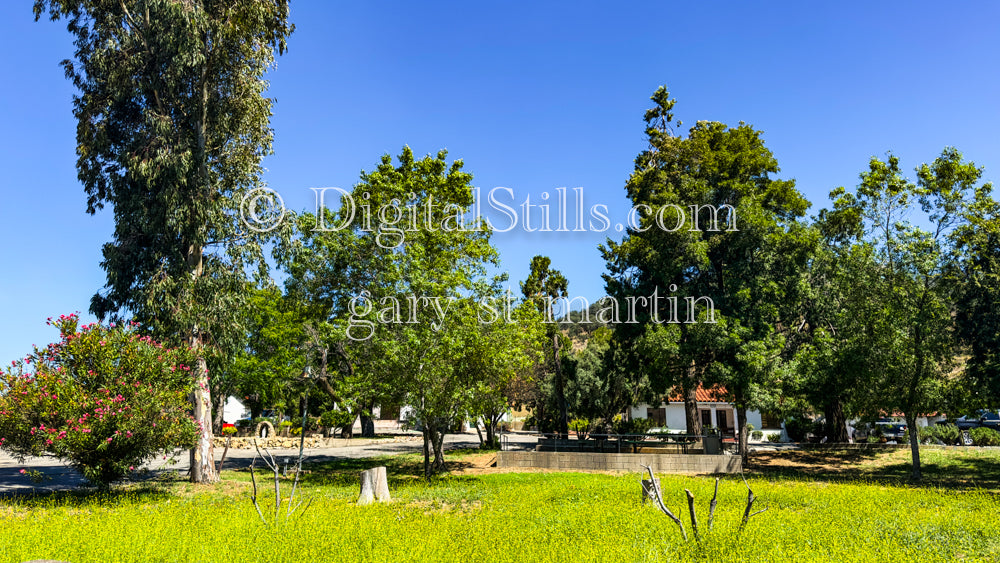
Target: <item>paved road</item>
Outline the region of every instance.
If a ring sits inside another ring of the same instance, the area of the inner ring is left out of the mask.
[[[85,485],[85,480],[76,470],[49,456],[28,458],[22,463],[0,450],[0,495],[7,493],[28,493],[33,491],[65,490]],[[365,445],[330,448],[307,448],[304,455],[308,461],[331,461],[339,459],[353,459],[422,451],[422,441],[419,433],[412,433],[397,440]],[[185,451],[178,451],[174,460],[157,459],[144,466],[155,474],[172,470],[186,473],[189,468],[189,454]],[[446,449],[479,447],[479,437],[474,433],[446,435],[445,444]],[[225,468],[245,467],[249,465],[255,454],[254,450],[229,449],[225,462]],[[511,449],[532,449],[538,438],[532,434],[507,434]],[[298,453],[297,449],[275,449],[270,451],[281,463],[287,458],[292,464]],[[46,478],[40,483],[32,483],[28,476],[20,473],[22,469],[41,472]],[[217,463],[222,454],[222,448],[215,448],[215,456]]]

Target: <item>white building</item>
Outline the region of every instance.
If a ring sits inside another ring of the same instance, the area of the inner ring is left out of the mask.
[[[227,400],[223,408],[223,422],[232,424],[242,418],[248,418],[250,413],[243,404],[231,395]]]
[[[700,386],[696,391],[699,414],[703,428],[710,426],[720,429],[723,436],[735,437],[738,431],[734,405],[722,399],[725,394],[724,390],[713,388],[707,389]],[[654,427],[663,428],[681,432],[686,431],[686,416],[682,397],[678,394],[671,397],[669,402],[665,402],[655,406],[644,403],[630,407],[631,418],[647,418],[655,420]],[[762,430],[766,436],[770,434],[779,434],[787,441],[780,419],[754,410],[747,410],[747,423],[757,430]]]

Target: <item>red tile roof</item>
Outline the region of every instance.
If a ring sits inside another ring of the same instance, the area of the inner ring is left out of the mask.
[[[695,392],[697,402],[715,402],[720,403],[725,402],[726,392],[725,388],[720,386],[714,386],[707,389],[700,384]],[[668,398],[668,402],[683,402],[683,396],[679,387],[675,387],[672,394]]]

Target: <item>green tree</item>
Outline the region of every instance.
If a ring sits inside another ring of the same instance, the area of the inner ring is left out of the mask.
[[[207,482],[216,480],[212,449],[212,419],[205,347],[225,345],[241,331],[232,325],[232,312],[243,306],[244,277],[249,268],[266,275],[259,234],[239,222],[241,197],[259,184],[262,158],[271,151],[272,133],[269,124],[271,101],[262,94],[268,85],[262,77],[274,63],[275,53],[282,53],[293,27],[288,24],[288,0],[249,0],[240,2],[145,0],[115,3],[92,0],[35,0],[35,19],[47,12],[53,20],[67,19],[69,32],[76,37],[76,61],[64,61],[65,72],[79,91],[73,102],[77,121],[78,173],[88,195],[88,213],[112,205],[116,224],[113,241],[104,245],[102,266],[107,272],[107,287],[92,300],[91,310],[100,317],[129,312],[167,341],[190,345],[200,357],[197,366],[201,379],[194,393],[194,412],[203,429],[196,449],[192,450],[192,481]]]
[[[562,367],[563,352],[565,339],[554,316],[557,300],[568,297],[568,282],[561,272],[550,268],[551,262],[550,258],[543,256],[534,256],[531,262],[529,275],[525,281],[521,283],[521,290],[525,300],[533,304],[543,316],[543,321],[546,325],[547,336],[551,343],[551,358],[547,362],[551,366],[556,405],[559,411],[558,428],[560,436],[564,439],[568,438],[568,410],[565,394],[565,382]]]
[[[340,210],[321,209],[317,215],[304,215],[298,224],[303,239],[289,246],[284,267],[289,274],[288,294],[303,296],[314,328],[322,366],[320,384],[339,403],[352,401],[362,413],[377,401],[389,399],[406,403],[424,435],[425,475],[444,469],[443,439],[469,410],[474,383],[472,370],[461,369],[471,337],[479,333],[477,302],[482,296],[495,295],[495,283],[486,277],[485,265],[498,263],[496,251],[489,243],[490,233],[485,224],[466,224],[464,218],[473,204],[472,176],[462,170],[462,161],[447,162],[445,151],[419,159],[405,146],[396,163],[386,154],[372,172],[364,172],[351,193],[341,198]]]
[[[978,395],[977,406],[990,407],[1000,401],[1000,205],[991,197],[991,186],[986,185],[977,190],[974,201],[965,212],[965,223],[956,229],[955,238],[960,257],[952,276],[958,288],[956,318],[958,333],[970,356],[966,364],[966,372]]]
[[[779,169],[775,157],[764,145],[760,132],[743,123],[732,129],[721,123],[700,121],[682,138],[672,130],[674,101],[663,86],[653,94],[654,107],[645,113],[649,148],[638,155],[625,189],[635,209],[641,211],[621,242],[610,240],[600,248],[610,271],[605,277],[608,294],[616,299],[627,322],[616,323],[613,345],[617,362],[635,374],[635,390],[647,386],[646,397],[662,397],[678,386],[684,399],[688,433],[701,434],[695,391],[702,383],[722,383],[733,396],[742,419],[746,408],[754,406],[752,386],[758,384],[762,366],[778,367],[765,358],[737,360],[736,351],[753,342],[765,357],[775,355],[776,331],[789,325],[787,317],[795,311],[783,310],[784,292],[795,289],[805,255],[800,251],[801,227],[798,222],[809,205],[790,181],[771,178]]]
[[[515,403],[517,386],[530,376],[533,366],[544,358],[544,346],[547,342],[545,326],[539,313],[531,303],[523,303],[510,311],[509,318],[503,318],[504,311],[497,310],[495,319],[492,314],[481,314],[478,325],[469,327],[465,347],[465,353],[461,360],[461,369],[467,370],[471,383],[471,393],[469,397],[469,413],[479,432],[478,419],[483,419],[486,435],[481,441],[485,447],[496,448],[500,446],[496,433],[497,426]],[[502,297],[494,294],[492,303],[501,303]]]
[[[868,411],[902,411],[910,428],[916,428],[916,415],[941,407],[955,359],[954,287],[947,274],[956,269],[956,229],[965,224],[974,193],[989,192],[989,186],[977,186],[983,171],[965,160],[957,150],[948,147],[933,163],[919,166],[916,185],[902,175],[898,158],[890,154],[885,161],[873,157],[854,195],[843,194],[835,203],[835,209],[849,212],[858,226],[850,230],[864,234],[873,251],[875,272],[866,279],[872,281],[867,290],[877,309],[867,320],[866,333],[869,337],[866,370],[872,375]],[[910,438],[912,463],[911,476],[918,480],[921,475],[918,436],[912,431]],[[919,227],[908,221],[918,206],[929,229]]]

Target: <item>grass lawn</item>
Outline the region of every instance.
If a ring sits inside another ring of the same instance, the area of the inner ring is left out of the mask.
[[[510,473],[482,468],[485,457],[472,450],[449,455],[454,471],[429,484],[419,479],[420,457],[409,455],[310,466],[304,478],[304,493],[315,500],[302,516],[264,526],[248,499],[249,475],[244,471],[224,473],[221,485],[207,488],[174,481],[118,488],[106,493],[84,492],[0,498],[0,562],[50,558],[79,563],[90,561],[305,561],[771,561],[994,561],[1000,558],[1000,513],[997,500],[1000,451],[934,451],[928,449],[924,458],[933,477],[919,487],[906,483],[898,452],[866,453],[804,452],[758,457],[748,480],[767,511],[752,518],[742,536],[735,533],[746,502],[746,488],[738,477],[723,478],[713,532],[704,531],[714,480],[708,477],[660,475],[668,506],[682,517],[690,532],[684,488],[696,494],[703,541],[683,542],[674,524],[650,505],[640,505],[638,474]],[[358,470],[380,464],[388,465],[394,503],[356,507]],[[273,509],[273,481],[260,482],[263,509]],[[284,495],[292,483],[282,482]]]

